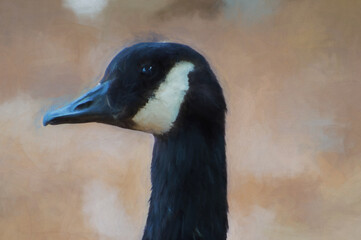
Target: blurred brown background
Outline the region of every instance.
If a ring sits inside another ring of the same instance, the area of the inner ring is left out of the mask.
[[[41,126],[42,115],[50,106],[65,103],[97,82],[111,59],[119,50],[135,41],[146,40],[174,41],[189,44],[206,56],[223,85],[229,108],[227,127],[230,219],[229,240],[326,239],[361,239],[361,80],[361,0],[223,0],[157,0],[153,1],[139,0],[127,1],[105,0],[0,0],[0,239],[39,240],[45,239],[80,240],[140,239],[145,222],[150,185],[150,162],[153,139],[150,135],[98,124],[49,126],[45,128]]]

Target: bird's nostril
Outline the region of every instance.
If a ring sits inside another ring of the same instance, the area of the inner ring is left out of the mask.
[[[91,100],[84,102],[76,106],[74,110],[82,110],[89,107],[93,104],[93,101]]]

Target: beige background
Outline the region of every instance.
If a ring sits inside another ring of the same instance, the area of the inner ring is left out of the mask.
[[[149,172],[153,139],[150,135],[99,124],[68,125],[41,127],[42,116],[49,107],[67,102],[98,81],[112,57],[125,46],[140,40],[160,40],[175,41],[191,45],[206,56],[223,85],[229,108],[227,127],[230,219],[229,240],[324,239],[330,240],[361,239],[361,66],[361,0],[225,0],[221,2],[215,0],[133,1],[98,0],[51,0],[0,0],[0,239],[8,240],[17,239],[25,240],[140,239],[145,222],[150,185]],[[92,1],[95,7],[83,6]]]

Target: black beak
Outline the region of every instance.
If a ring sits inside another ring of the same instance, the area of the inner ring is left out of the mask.
[[[52,111],[48,111],[45,115],[43,119],[43,125],[45,126],[49,124],[54,125],[60,124],[75,123],[98,122],[103,123],[114,124],[116,116],[116,112],[112,109],[110,105],[107,96],[111,80],[106,82],[99,84],[94,88],[76,100],[65,106],[61,108]]]

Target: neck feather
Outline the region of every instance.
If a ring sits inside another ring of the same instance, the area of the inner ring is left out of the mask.
[[[151,170],[152,191],[148,216],[143,240],[165,240],[196,239],[221,240],[226,239],[226,233],[228,228],[227,215],[228,208],[227,201],[227,183],[224,128],[217,128],[205,130],[195,125],[190,125],[166,136],[155,137]]]

